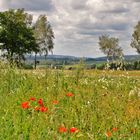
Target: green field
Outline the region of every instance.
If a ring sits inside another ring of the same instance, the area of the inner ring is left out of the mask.
[[[80,67],[75,70],[70,71],[62,70],[52,70],[48,69],[44,70],[19,70],[15,68],[10,68],[1,64],[0,69],[0,140],[104,140],[108,139],[117,140],[140,140],[140,71],[133,71],[129,72],[123,71],[102,71],[90,70],[88,71],[80,68]]]

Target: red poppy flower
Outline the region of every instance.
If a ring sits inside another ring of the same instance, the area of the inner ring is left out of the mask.
[[[112,135],[113,134],[109,131],[107,131],[105,135],[108,137],[111,137]]]
[[[73,127],[71,128],[70,129],[71,134],[72,133],[79,132],[79,130],[77,128]]]
[[[27,109],[29,108],[29,102],[24,102],[21,104],[22,108]]]
[[[55,105],[59,103],[58,100],[54,100],[53,103]]]
[[[34,109],[35,111],[39,111],[40,109],[40,107],[35,107]]]
[[[46,112],[48,109],[49,108],[41,107],[40,110],[42,112]]]
[[[39,98],[38,103],[40,106],[44,106],[43,101],[44,100],[40,99]]]
[[[31,101],[35,101],[36,99],[33,97],[30,98]]]
[[[69,92],[70,93],[68,93],[65,95],[69,97],[74,96],[74,94]]]
[[[59,127],[58,131],[61,133],[63,133],[67,132],[67,129],[64,127]]]
[[[113,129],[112,127],[112,131],[115,132],[118,130],[118,129],[114,127]]]

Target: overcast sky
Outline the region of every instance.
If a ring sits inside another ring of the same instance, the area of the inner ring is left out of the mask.
[[[124,54],[136,54],[136,50],[130,47],[131,37],[134,27],[140,19],[140,0],[0,0],[0,11],[6,10],[10,8],[25,8],[25,10],[34,15],[35,20],[39,14],[47,14],[48,19],[52,26],[55,34],[55,39],[54,54],[71,55],[76,56],[87,57],[99,57],[104,55],[99,49],[98,42],[98,38],[100,35],[107,34],[111,36],[119,38],[120,42],[120,46],[123,48]]]

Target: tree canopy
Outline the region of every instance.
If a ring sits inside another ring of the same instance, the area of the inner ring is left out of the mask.
[[[140,20],[134,28],[134,31],[132,35],[132,39],[131,44],[132,48],[135,48],[140,55]]]
[[[53,40],[54,38],[54,33],[50,24],[47,20],[47,19],[46,15],[40,15],[37,20],[34,26],[34,33],[36,40],[37,44],[39,45],[40,53],[43,53],[47,55],[50,50],[51,52],[54,46]]]
[[[32,22],[32,16],[26,13],[25,13],[24,9],[19,9],[15,10],[13,9],[11,10],[3,12],[0,12],[0,44],[1,42],[0,48],[4,57],[6,57],[10,63],[15,62],[18,64],[22,62],[20,61],[24,59],[24,54],[29,53],[33,51],[38,51],[38,46],[36,42],[35,38],[33,35],[31,24]]]
[[[107,35],[103,35],[99,37],[99,44],[100,48],[99,48],[106,56],[107,54],[107,57],[108,61],[112,60],[112,61],[118,58],[122,57],[123,53],[121,47],[119,47],[119,40],[118,38],[110,37]]]
[[[54,33],[51,27],[51,26],[47,20],[47,19],[46,15],[40,15],[35,23],[33,27],[34,31],[34,35],[39,48],[39,53],[41,54],[45,54],[45,59],[46,57],[47,56],[49,51],[51,51],[51,53],[54,46],[53,40],[54,38]],[[37,64],[36,57],[36,56],[38,52],[35,52],[35,66],[34,66],[36,69],[36,62]]]

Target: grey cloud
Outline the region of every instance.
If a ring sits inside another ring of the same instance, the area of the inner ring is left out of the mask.
[[[107,30],[114,30],[114,32],[127,30],[129,27],[129,23],[128,25],[127,21],[120,21],[119,19],[115,19],[111,17],[110,18],[106,18],[97,20],[95,23],[90,22],[90,20],[83,20],[75,26],[78,26],[76,27],[82,30],[84,29],[85,33],[87,31],[93,32],[93,34],[95,34],[94,30],[100,30],[101,33],[101,31],[103,32]]]
[[[55,8],[52,1],[50,0],[5,0],[4,3],[4,5],[8,8],[25,8],[25,10],[30,11],[51,11],[55,9]]]
[[[88,8],[86,4],[86,1],[84,0],[80,0],[78,1],[71,1],[71,7],[75,10],[87,10]]]
[[[115,14],[119,14],[129,12],[131,10],[129,8],[119,7],[118,8],[108,9],[101,11],[103,13],[110,13],[113,14],[111,13]]]
[[[135,2],[140,2],[140,0],[132,0]]]

